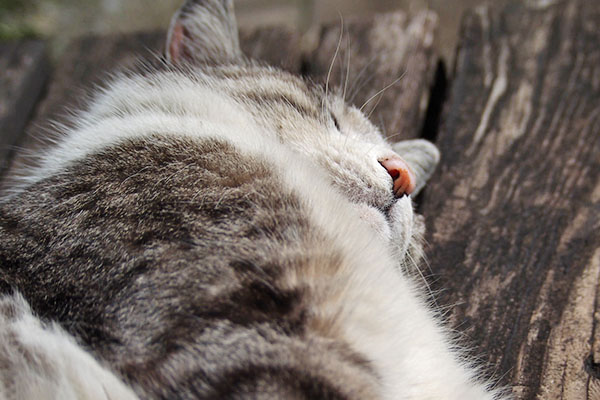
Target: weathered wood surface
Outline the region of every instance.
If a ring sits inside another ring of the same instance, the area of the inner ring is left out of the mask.
[[[0,175],[6,166],[7,157],[20,136],[28,120],[49,76],[49,65],[46,57],[45,46],[43,42],[35,40],[13,42],[0,42]]]
[[[84,37],[74,42],[65,53],[57,66],[47,93],[40,104],[37,114],[28,128],[28,139],[44,138],[47,132],[53,129],[47,122],[56,120],[65,123],[65,115],[84,107],[89,95],[93,92],[94,88],[105,84],[115,72],[136,66],[140,59],[157,57],[164,37],[159,34],[138,34],[128,36],[88,37]]]
[[[600,399],[600,344],[600,166],[600,2],[581,0],[514,3],[500,15],[491,15],[483,8],[467,15],[464,21],[455,72],[438,142],[443,155],[440,170],[428,188],[422,209],[427,218],[430,265],[436,280],[432,285],[434,290],[444,288],[438,303],[451,306],[450,321],[476,345],[475,354],[484,356],[483,362],[506,384],[511,385],[518,399]]]
[[[283,27],[270,27],[247,32],[243,31],[240,32],[240,46],[244,54],[249,57],[254,59],[263,61],[270,65],[277,66],[294,73],[300,73],[302,63],[301,36],[299,32]]]
[[[37,108],[35,116],[30,120],[20,141],[19,147],[13,156],[7,172],[0,186],[0,191],[11,187],[13,177],[20,175],[22,167],[31,165],[31,155],[49,146],[55,134],[52,122],[68,123],[70,113],[83,107],[94,87],[101,86],[110,79],[110,74],[122,69],[134,67],[140,58],[156,57],[151,50],[159,51],[164,38],[163,34],[139,34],[130,36],[85,37],[73,42],[56,67],[46,95],[42,98]]]
[[[440,306],[450,306],[450,321],[475,347],[473,353],[483,357],[482,363],[523,399],[600,399],[600,332],[597,327],[600,279],[600,45],[600,3],[593,0],[553,1],[516,2],[499,15],[482,8],[466,16],[451,89],[437,141],[443,154],[441,167],[427,189],[421,205],[428,222],[428,254],[433,275],[432,290],[443,290],[437,299]],[[251,56],[324,82],[339,42],[340,46],[330,77],[331,86],[347,86],[347,97],[359,106],[372,97],[365,110],[394,139],[421,136],[427,102],[441,102],[441,98],[428,99],[436,61],[432,46],[437,19],[432,14],[420,14],[409,20],[402,12],[367,19],[345,20],[343,36],[339,22],[322,28],[310,53],[302,55],[304,43],[296,33],[280,27],[241,34],[243,50]],[[161,52],[164,33],[121,37],[85,38],[74,43],[59,64],[48,91],[29,127],[22,146],[31,149],[49,135],[48,120],[61,120],[66,111],[83,105],[90,87],[105,82],[116,67],[130,68],[138,58]],[[373,96],[400,76],[404,76],[381,96]],[[16,165],[23,165],[23,157],[18,155]]]
[[[437,24],[437,17],[432,12],[423,12],[410,19],[402,11],[365,18],[344,20],[324,27],[320,30],[318,44],[307,61],[306,72],[316,81],[327,81],[328,74],[330,86],[341,88],[347,100],[359,107],[365,105],[363,111],[394,141],[420,136],[434,74],[434,67],[437,60],[433,50],[433,45]]]
[[[345,24],[349,34],[343,36],[350,42],[351,64],[349,82],[357,91],[355,102],[360,105],[370,96],[390,83],[390,76],[404,76],[397,84],[389,88],[382,99],[376,98],[368,105],[372,107],[379,105],[373,117],[376,123],[384,122],[390,134],[402,133],[402,137],[416,137],[421,129],[424,111],[434,73],[431,67],[435,62],[432,46],[436,20],[432,14],[421,14],[409,21],[404,13],[398,12],[365,20],[353,20]],[[0,185],[0,190],[10,187],[13,177],[18,176],[23,167],[31,161],[25,156],[47,146],[54,135],[49,121],[65,122],[69,111],[84,107],[93,86],[105,83],[116,69],[132,68],[139,59],[152,57],[162,51],[165,33],[122,36],[96,37],[81,38],[71,45],[58,64],[47,95],[40,104],[39,111],[28,127],[21,146],[25,151],[16,154],[6,177]],[[329,67],[335,47],[331,48],[330,38],[335,35],[336,45],[339,35],[339,26],[333,26],[323,31],[314,51],[308,57],[303,54],[303,44],[299,33],[283,27],[264,28],[254,32],[240,32],[242,50],[249,56],[294,72],[307,72],[316,80],[323,79],[323,68]],[[399,117],[393,110],[402,110]],[[410,119],[411,123],[403,124],[404,119]]]
[[[107,83],[115,72],[138,67],[143,60],[154,61],[158,59],[163,50],[166,34],[162,32],[153,33],[99,37],[95,36],[84,37],[72,43],[59,62],[46,95],[40,103],[36,114],[29,124],[19,146],[20,150],[14,156],[5,178],[0,188],[4,190],[11,186],[15,177],[22,173],[23,167],[31,164],[30,154],[47,147],[54,137],[55,132],[52,123],[57,122],[68,125],[70,113],[84,107],[95,87],[101,86]],[[241,45],[247,54],[295,72],[299,70],[300,58],[299,35],[283,28],[267,28],[253,33],[241,33]],[[290,50],[280,52],[281,48]]]

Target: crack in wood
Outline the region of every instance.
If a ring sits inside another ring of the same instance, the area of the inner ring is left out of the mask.
[[[595,362],[594,360],[594,356],[593,354],[589,354],[584,361],[584,368],[587,373],[593,378],[598,379],[600,379],[600,363]]]

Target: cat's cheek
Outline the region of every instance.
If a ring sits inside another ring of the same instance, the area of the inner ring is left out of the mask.
[[[356,204],[355,206],[359,214],[361,220],[365,222],[367,226],[379,240],[389,242],[392,238],[392,231],[386,217],[378,210],[366,204]]]
[[[414,215],[411,197],[405,196],[396,201],[392,207],[390,208],[388,216],[391,229],[392,240],[399,254],[405,254],[408,250],[413,233],[414,223]]]

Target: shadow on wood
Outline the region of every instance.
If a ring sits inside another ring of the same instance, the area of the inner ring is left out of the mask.
[[[14,42],[0,42],[0,177],[9,164],[7,158],[20,138],[23,131],[46,84],[50,70],[44,42],[32,40]]]

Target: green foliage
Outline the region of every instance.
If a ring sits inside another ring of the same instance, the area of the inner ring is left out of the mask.
[[[36,36],[35,31],[28,25],[24,21],[23,15],[26,10],[32,6],[35,0],[0,0],[0,40],[21,39]]]
[[[28,6],[31,5],[32,1],[30,0],[0,0],[0,12],[9,11],[15,11],[23,9]]]
[[[37,36],[36,32],[30,27],[26,25],[18,24],[9,24],[0,22],[0,40],[8,40],[28,38],[35,37]]]

